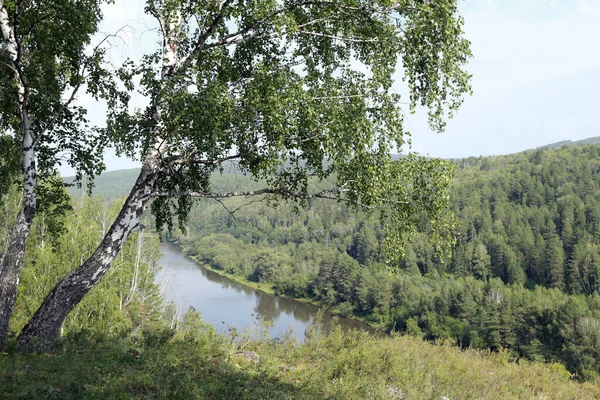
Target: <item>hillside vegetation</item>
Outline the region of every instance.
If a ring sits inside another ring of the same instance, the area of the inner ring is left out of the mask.
[[[106,200],[112,201],[128,195],[139,173],[140,169],[129,169],[125,170],[113,171],[104,172],[102,175],[95,178],[92,193],[100,196]],[[84,181],[81,188],[74,186],[74,177],[66,177],[65,182],[73,185],[68,190],[69,193],[73,198],[77,200],[81,198],[82,194],[87,194],[87,181]]]
[[[565,146],[579,145],[594,144],[600,144],[600,137],[591,137],[589,138],[583,139],[575,141],[567,140],[557,142],[542,146],[537,149],[552,149],[559,148]]]
[[[297,345],[291,337],[272,339],[263,334],[262,340],[254,340],[255,334],[244,334],[236,340],[219,335],[194,312],[188,312],[181,322],[175,316],[174,307],[161,301],[156,284],[157,237],[145,232],[129,240],[110,271],[101,282],[71,314],[62,331],[62,338],[52,352],[39,354],[16,351],[13,336],[6,351],[0,355],[0,399],[72,399],[79,398],[118,399],[134,398],[145,399],[412,399],[472,398],[503,399],[585,399],[600,398],[600,389],[595,384],[575,382],[563,366],[554,364],[518,362],[507,352],[489,353],[430,344],[409,336],[375,337],[363,332],[344,333],[341,328],[326,336],[314,326],[303,344]],[[93,250],[118,208],[118,204],[109,205],[99,198],[83,198],[74,204],[74,211],[40,214],[36,220],[27,252],[20,293],[11,326],[14,335],[35,310],[51,286]],[[264,333],[261,323],[251,329]],[[6,205],[14,206],[15,195]]]
[[[600,245],[600,146],[576,145],[549,150],[543,149],[505,156],[460,159],[452,195],[452,207],[458,219],[452,258],[442,259],[424,232],[408,246],[405,259],[390,265],[400,272],[390,274],[382,252],[383,230],[379,222],[340,203],[316,200],[297,213],[290,204],[273,209],[263,203],[240,199],[224,203],[200,202],[191,213],[187,233],[181,240],[187,252],[211,266],[253,281],[271,282],[276,293],[309,300],[345,315],[351,315],[369,323],[439,342],[451,342],[461,347],[508,351],[514,358],[564,363],[570,371],[592,380],[600,369]],[[244,183],[244,178],[227,176],[216,183],[222,186]]]
[[[410,337],[375,338],[359,332],[342,334],[341,329],[328,336],[315,334],[301,346],[287,340],[234,342],[216,334],[213,327],[205,324],[194,314],[188,314],[177,330],[144,330],[142,334],[132,338],[95,340],[81,339],[61,342],[62,347],[50,354],[26,355],[11,353],[0,358],[0,398],[13,399],[91,398],[102,399],[313,399],[469,399],[508,400],[539,399],[576,400],[600,398],[600,389],[595,384],[571,382],[570,374],[560,365],[510,363],[506,354],[485,354],[444,346],[435,346]]]

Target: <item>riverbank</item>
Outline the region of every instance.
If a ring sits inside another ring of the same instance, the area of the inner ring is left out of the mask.
[[[161,257],[158,264],[162,267],[157,278],[157,283],[164,282],[163,298],[176,306],[181,317],[188,308],[196,309],[205,321],[215,326],[218,332],[226,335],[252,331],[257,332],[257,322],[261,320],[268,321],[267,333],[272,338],[292,335],[300,344],[305,338],[305,334],[314,322],[318,320],[318,327],[328,333],[334,325],[340,325],[345,330],[359,329],[374,332],[374,328],[354,320],[336,316],[332,313],[309,303],[296,300],[290,297],[273,295],[275,287],[268,283],[247,282],[218,270],[211,268],[183,253],[182,247],[165,240],[161,245]]]
[[[326,311],[334,315],[339,318],[352,321],[356,323],[364,325],[364,328],[372,333],[385,333],[385,327],[376,325],[361,316],[353,315],[344,315],[337,310],[329,308],[314,299],[293,297],[288,295],[276,292],[273,283],[267,282],[258,282],[252,281],[242,276],[228,273],[222,269],[216,268],[194,256],[187,254],[185,247],[177,240],[168,241],[181,249],[186,256],[199,266],[208,270],[218,275],[252,289],[274,296],[300,302]]]

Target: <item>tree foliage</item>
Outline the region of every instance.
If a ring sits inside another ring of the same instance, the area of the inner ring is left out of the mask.
[[[41,2],[17,0],[7,0],[0,3],[0,7],[6,12],[9,19],[11,33],[17,44],[17,58],[13,59],[8,49],[10,40],[3,37],[3,50],[0,54],[0,85],[2,89],[0,97],[0,133],[3,141],[13,139],[16,145],[23,141],[23,112],[27,113],[32,121],[31,129],[34,135],[38,174],[42,177],[52,173],[65,161],[80,174],[94,174],[102,170],[102,149],[89,126],[86,109],[73,101],[78,92],[86,90],[93,95],[100,95],[101,79],[108,79],[108,74],[99,67],[105,50],[101,46],[90,51],[86,50],[102,16],[99,1],[52,0]],[[20,86],[27,93],[26,110],[19,109],[24,105],[19,93]],[[2,163],[2,174],[7,168]],[[20,151],[13,148],[12,155]]]
[[[462,69],[470,54],[467,40],[462,38],[462,19],[458,17],[455,1],[430,2],[284,1],[266,0],[206,5],[176,1],[150,1],[146,10],[156,16],[165,42],[177,34],[169,80],[165,80],[164,48],[145,58],[143,63],[124,68],[123,76],[141,76],[141,87],[137,89],[150,98],[150,109],[131,115],[125,107],[112,110],[108,132],[123,153],[144,159],[151,147],[160,142],[161,157],[165,162],[155,188],[158,195],[152,206],[159,227],[165,222],[172,226],[172,217],[176,214],[183,225],[190,206],[190,194],[207,195],[211,192],[211,174],[223,167],[223,161],[235,161],[240,172],[264,180],[267,197],[300,200],[315,196],[338,198],[367,207],[385,204],[394,228],[388,233],[409,232],[414,224],[414,209],[426,209],[433,221],[446,204],[444,194],[451,168],[448,163],[411,156],[392,163],[389,152],[403,148],[406,141],[399,95],[392,89],[399,59],[404,70],[412,107],[427,106],[432,127],[441,132],[445,114],[456,110],[462,101],[462,94],[469,91],[469,75]],[[335,173],[336,185],[319,193],[308,192],[309,177],[324,178]],[[389,240],[399,242],[402,236],[393,234]]]
[[[39,342],[41,347],[52,345],[66,316],[103,277],[128,237],[141,228],[140,219],[150,199],[158,227],[172,227],[175,216],[184,227],[194,197],[218,198],[245,195],[266,195],[267,201],[293,200],[305,205],[310,198],[332,198],[368,209],[379,209],[387,228],[387,243],[399,252],[415,230],[415,213],[426,215],[432,234],[446,235],[451,222],[444,215],[452,163],[411,156],[392,162],[390,152],[401,149],[407,140],[399,99],[392,87],[397,66],[402,65],[408,87],[410,107],[425,106],[433,129],[442,130],[445,116],[455,111],[470,90],[468,74],[463,70],[470,55],[469,43],[462,35],[462,19],[458,16],[456,0],[425,2],[419,0],[385,1],[336,0],[332,1],[276,0],[205,2],[177,0],[147,0],[145,11],[156,18],[163,45],[137,63],[127,61],[117,74],[127,91],[139,90],[149,101],[147,109],[130,111],[128,94],[113,94],[111,81],[92,80],[91,89],[108,98],[108,124],[100,137],[123,153],[143,160],[142,171],[119,214],[94,254],[56,285],[19,336],[19,343]],[[211,174],[224,168],[226,161],[235,161],[237,170],[265,183],[261,190],[217,194],[211,191]],[[335,176],[335,185],[315,193],[308,190],[310,177],[321,179]]]
[[[424,232],[418,234],[407,246],[405,257],[397,263],[397,274],[388,274],[381,249],[385,238],[383,222],[344,204],[314,199],[308,202],[308,208],[295,215],[290,206],[271,209],[262,204],[231,200],[222,204],[205,202],[192,209],[185,237],[181,238],[186,251],[215,268],[252,279],[257,272],[272,266],[266,260],[280,260],[279,273],[264,277],[278,293],[300,298],[308,298],[345,315],[354,315],[371,323],[418,335],[433,341],[449,341],[459,346],[508,351],[515,357],[564,363],[571,371],[589,375],[600,371],[600,365],[593,360],[597,351],[596,334],[591,333],[600,316],[598,284],[598,248],[594,241],[596,229],[596,189],[600,182],[596,171],[600,165],[600,148],[596,146],[578,146],[552,150],[534,151],[505,156],[456,160],[459,167],[451,193],[451,206],[458,216],[457,240],[451,257],[442,258]],[[213,182],[224,190],[244,184],[245,178],[227,174]]]

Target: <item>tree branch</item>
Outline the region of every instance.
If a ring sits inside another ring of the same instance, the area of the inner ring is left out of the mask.
[[[298,193],[294,193],[286,189],[273,189],[265,188],[253,191],[237,192],[214,193],[210,192],[156,192],[151,195],[153,197],[191,197],[198,198],[221,199],[240,197],[249,197],[261,195],[267,195],[271,194],[275,195],[279,195],[287,197],[293,197],[301,199],[320,198],[324,198],[324,194],[331,191],[324,191],[311,195],[305,195]]]
[[[159,24],[163,38],[166,37],[166,33],[164,20],[156,8],[155,4],[153,0],[150,0],[146,9],[147,12],[151,15],[156,18]]]
[[[223,21],[224,17],[224,10],[228,7],[232,0],[225,0],[221,6],[219,12],[213,21],[209,26],[205,32],[200,35],[194,48],[194,49],[185,56],[180,59],[176,66],[176,71],[179,73],[185,73],[185,71],[194,58],[199,54],[203,47],[206,42],[214,32],[219,24]]]
[[[284,188],[278,189],[265,188],[253,191],[216,193],[212,192],[197,192],[193,191],[181,192],[155,192],[149,195],[151,197],[187,197],[213,199],[220,202],[224,199],[240,197],[245,197],[266,196],[271,195],[280,196],[284,198],[293,198],[301,200],[318,199],[334,200],[361,207],[368,209],[375,209],[375,206],[367,206],[359,202],[355,202],[340,196],[345,193],[357,193],[355,190],[349,189],[344,186],[337,188],[326,189],[316,193],[310,194],[297,193]],[[395,205],[408,205],[412,202],[406,201],[380,198],[376,198],[379,202]]]
[[[82,86],[84,82],[84,79],[79,79],[72,91],[68,99],[61,105],[52,118],[46,125],[37,137],[35,143],[36,144],[45,133],[52,130],[57,122],[61,114],[68,109],[74,100],[79,90]],[[82,65],[81,70],[78,74],[78,76],[83,77],[88,67],[101,46],[111,38],[121,38],[117,35],[129,25],[126,25],[118,29],[114,34],[107,34],[94,48],[91,54]]]
[[[316,36],[329,38],[346,42],[359,43],[369,43],[378,42],[379,40],[378,38],[366,39],[361,39],[353,37],[346,37],[326,34],[318,32],[308,31],[298,29],[296,32],[303,34]]]
[[[207,160],[198,158],[194,158],[196,154],[194,152],[187,155],[175,156],[168,159],[163,159],[167,164],[172,165],[184,165],[189,163],[193,163],[207,165],[213,165],[222,164],[223,162],[235,160],[240,159],[242,155],[239,153],[232,155],[216,159],[211,160]]]

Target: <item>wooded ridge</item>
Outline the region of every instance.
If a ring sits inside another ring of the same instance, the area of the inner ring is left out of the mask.
[[[202,201],[192,209],[186,235],[177,235],[187,252],[212,266],[254,281],[271,282],[276,292],[299,298],[308,298],[343,315],[360,317],[372,324],[417,335],[433,341],[449,341],[459,346],[495,350],[506,349],[516,357],[562,362],[573,372],[590,374],[599,369],[600,337],[596,328],[600,314],[600,250],[597,244],[600,230],[600,146],[578,145],[551,150],[540,149],[512,155],[461,159],[451,194],[451,207],[458,218],[452,257],[442,258],[424,230],[407,247],[406,256],[396,264],[385,259],[382,248],[385,235],[380,222],[336,202],[310,200],[307,208],[294,212],[293,207],[284,205],[273,210],[260,203],[245,204],[244,198],[221,203]],[[224,176],[217,180],[220,189],[234,188],[244,177]]]

